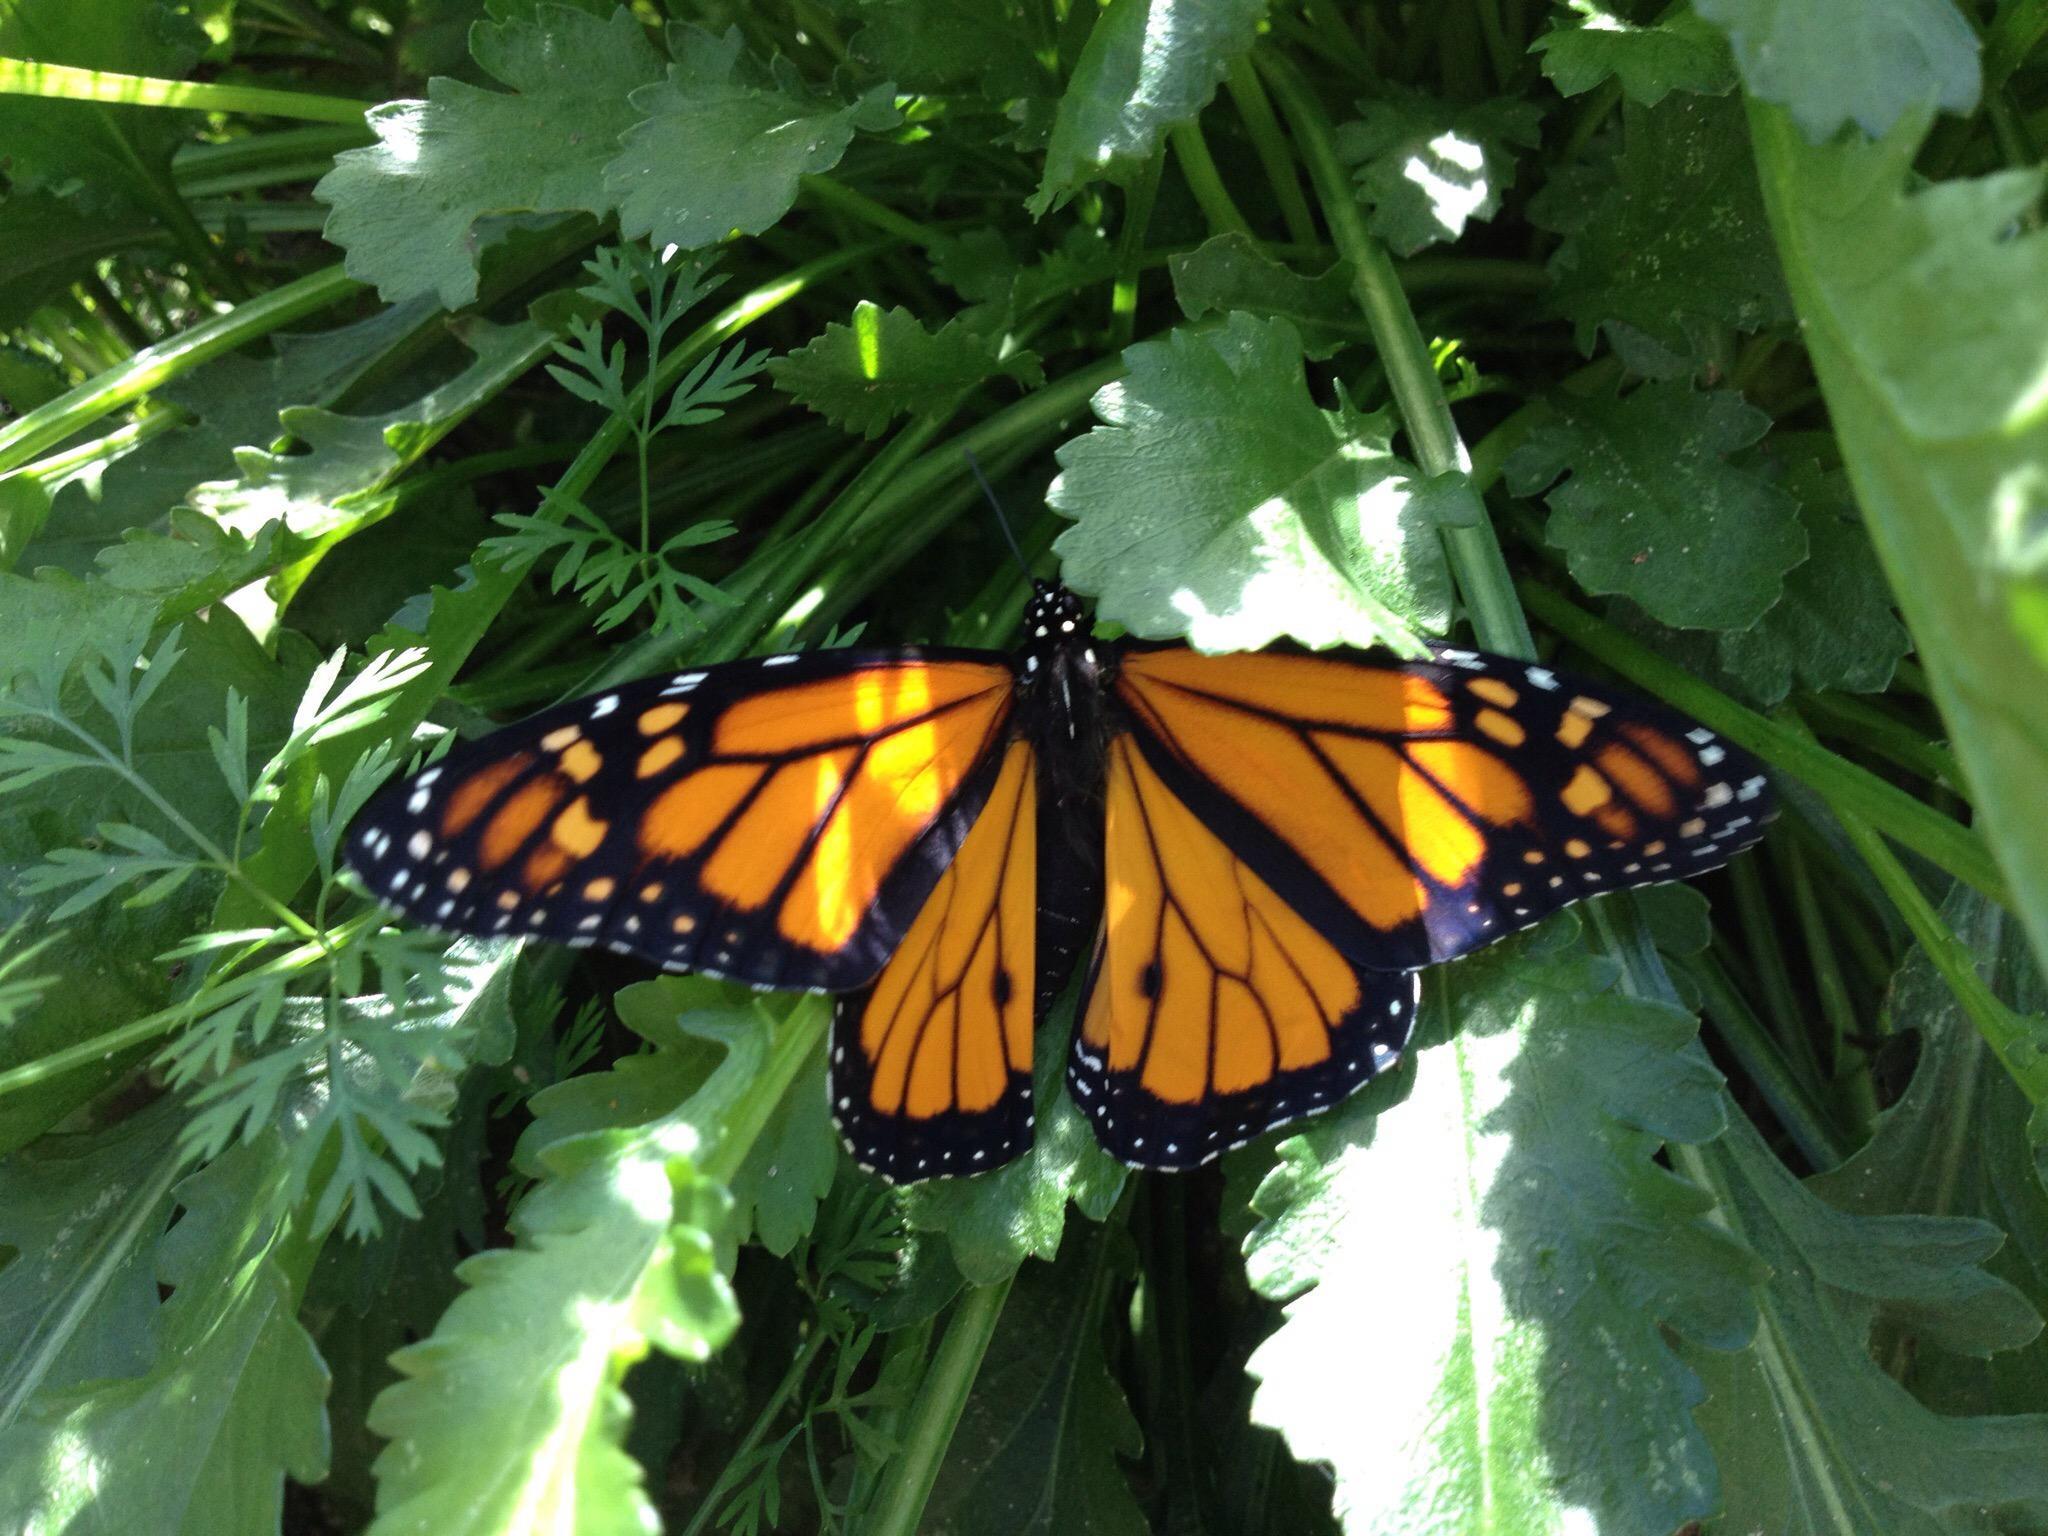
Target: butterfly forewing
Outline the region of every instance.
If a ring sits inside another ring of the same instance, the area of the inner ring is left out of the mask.
[[[561,707],[452,750],[440,763],[375,799],[351,833],[348,858],[380,898],[444,929],[483,934],[523,934],[635,953],[670,968],[696,970],[772,987],[846,989],[872,981],[915,918],[993,787],[1014,698],[1008,659],[988,652],[924,651],[819,653],[734,663],[647,680]]]
[[[1134,649],[1122,658],[1115,687],[1143,756],[1195,814],[1317,930],[1359,965],[1399,971],[1455,957],[1599,891],[1686,877],[1717,866],[1758,838],[1774,807],[1762,770],[1745,754],[1673,711],[1547,668],[1445,647],[1428,663],[1276,652],[1208,657],[1180,649]]]

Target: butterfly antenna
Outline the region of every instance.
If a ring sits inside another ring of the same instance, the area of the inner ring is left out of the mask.
[[[970,449],[963,447],[961,451],[973,476],[991,507],[1004,540],[1027,580],[1036,580],[1016,540],[1010,523],[993,487]]]

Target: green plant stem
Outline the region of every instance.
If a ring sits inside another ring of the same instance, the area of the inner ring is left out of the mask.
[[[142,1016],[116,1028],[42,1056],[0,1073],[0,1097],[83,1067],[90,1066],[169,1033],[195,1015],[195,1002],[202,998],[207,1008],[218,1008],[252,992],[270,977],[301,971],[323,960],[331,951],[345,947],[362,928],[383,920],[380,912],[366,913],[322,934],[322,942],[303,943],[251,971],[209,986],[199,999],[189,998]]]
[[[90,300],[93,311],[115,334],[123,344],[124,355],[130,355],[150,345],[152,339],[136,321],[119,298],[97,272],[89,271],[79,282],[78,286]]]
[[[1254,148],[1292,241],[1298,244],[1315,244],[1318,238],[1313,216],[1299,183],[1293,157],[1258,74],[1247,58],[1241,55],[1231,63],[1226,85]]]
[[[1418,465],[1433,479],[1456,476],[1460,491],[1442,519],[1446,548],[1481,645],[1491,650],[1532,659],[1535,647],[1500,546],[1469,476],[1471,463],[1415,316],[1385,249],[1368,231],[1320,104],[1287,61],[1262,52],[1258,61],[1288,120],[1339,253],[1352,265],[1353,294],[1368,322]]]
[[[1815,1083],[1827,1081],[1827,1073],[1818,1056],[1785,959],[1774,912],[1755,860],[1740,860],[1729,870],[1738,920],[1751,973],[1778,1042]]]
[[[2016,1014],[1995,996],[1978,972],[1974,955],[1946,924],[1905,867],[1872,826],[1853,814],[1842,814],[1840,820],[1852,843],[1976,1028],[2039,1115],[2048,1098],[2048,1031]]]
[[[357,123],[269,129],[218,142],[185,144],[174,152],[171,162],[172,175],[182,190],[191,191],[190,184],[285,163],[295,164],[310,160],[330,161],[337,153],[375,141],[367,125]]]
[[[1970,790],[1952,753],[1929,739],[1924,733],[1860,699],[1833,692],[1804,695],[1799,706],[1803,713],[1820,718],[1829,729],[1827,733],[1842,736],[1898,767],[1952,791],[1967,802]]]
[[[1172,130],[1169,136],[1175,160],[1213,235],[1232,233],[1251,236],[1251,228],[1223,182],[1203,136],[1197,119]]]
[[[782,615],[763,637],[764,649],[813,644],[865,597],[909,561],[942,530],[965,511],[981,504],[979,488],[960,478],[885,522],[871,516],[863,517],[860,538],[817,575],[815,588],[823,597],[800,612],[794,609]],[[992,479],[1002,479],[1044,443],[1026,442],[990,452],[981,459]]]
[[[1482,38],[1498,89],[1504,93],[1513,89],[1523,60],[1515,46],[1509,41],[1503,21],[1499,0],[1478,0],[1478,18]]]
[[[128,106],[144,106],[274,116],[321,122],[360,124],[372,103],[300,92],[229,84],[216,84],[130,75],[0,56],[0,93]]]
[[[0,475],[22,466],[44,449],[68,439],[96,421],[196,367],[360,291],[363,285],[336,265],[311,274],[155,344],[0,429]]]
[[[862,1536],[916,1536],[936,1476],[999,1320],[1012,1282],[1005,1280],[993,1286],[970,1288],[958,1303],[904,1427],[900,1449],[877,1496]]]
[[[744,1436],[728,1458],[718,1477],[704,1495],[680,1536],[696,1536],[716,1514],[724,1498],[738,1478],[738,1471],[758,1446],[804,1379],[830,1337],[828,1330],[814,1324],[811,1333],[797,1353]]]
[[[1830,1113],[1810,1089],[1807,1081],[1787,1060],[1777,1040],[1749,1006],[1719,962],[1708,953],[1679,964],[1701,989],[1704,1013],[1725,1048],[1763,1098],[1796,1147],[1815,1172],[1835,1167],[1848,1155],[1853,1145],[1835,1124]]]
[[[799,178],[802,191],[820,205],[842,212],[897,240],[928,250],[944,241],[943,234],[832,178],[815,174],[806,174]]]
[[[900,526],[903,518],[927,519],[942,489],[968,476],[963,449],[986,459],[998,458],[1012,443],[1046,436],[1085,405],[1090,395],[1122,373],[1121,358],[1112,358],[1094,367],[1065,377],[990,416],[937,449],[921,452],[942,428],[945,413],[908,426],[803,533],[788,540],[785,557],[748,592],[741,608],[722,624],[717,639],[698,656],[703,660],[719,660],[745,654],[769,634],[787,637],[831,600],[818,574],[840,558],[842,544],[855,530],[871,526],[886,530],[887,550],[875,552],[874,559],[900,558],[917,546],[919,535]],[[620,660],[621,679],[650,671],[660,653],[642,646]]]
[[[1542,584],[1531,581],[1520,585],[1530,612],[1639,687],[1661,697],[1773,766],[1801,779],[1824,798],[1838,815],[1864,817],[1877,829],[2000,904],[2011,905],[2005,882],[1980,837],[1892,784],[1829,751],[1807,735],[1747,709]]]
[[[757,287],[721,309],[667,355],[658,369],[640,381],[628,411],[638,412],[640,391],[666,392],[708,351],[826,278],[894,246],[894,242],[876,241],[838,250],[791,270],[786,276]],[[613,416],[598,428],[552,488],[549,499],[581,500],[632,432],[630,417]]]
[[[1124,215],[1118,239],[1118,273],[1111,290],[1111,337],[1118,351],[1129,344],[1134,334],[1145,233],[1149,224],[1163,168],[1164,154],[1155,154],[1125,192]]]
[[[379,75],[387,73],[392,66],[375,46],[338,25],[305,0],[252,0],[252,7],[300,29],[300,34],[310,40],[323,42]]]
[[[1816,996],[1830,1032],[1832,1051],[1832,1081],[1848,1113],[1853,1115],[1861,1138],[1875,1129],[1879,1106],[1865,1051],[1855,1040],[1860,1031],[1808,863],[1798,842],[1786,839],[1772,849],[1783,856]]]

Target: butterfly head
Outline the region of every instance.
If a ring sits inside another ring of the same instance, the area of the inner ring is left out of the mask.
[[[1080,599],[1063,586],[1055,583],[1036,582],[1033,596],[1025,612],[1021,652],[1027,673],[1037,674],[1053,667],[1057,656],[1082,650],[1089,646],[1091,625]]]

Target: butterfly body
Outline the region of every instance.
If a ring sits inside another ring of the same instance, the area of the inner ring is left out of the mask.
[[[1427,660],[1281,650],[1209,657],[1175,646],[1095,640],[1081,603],[1062,587],[1040,587],[1015,654],[934,647],[774,656],[658,677],[568,704],[469,744],[373,801],[350,834],[349,859],[380,898],[450,931],[548,937],[769,987],[838,992],[829,1064],[833,1114],[860,1162],[898,1181],[992,1168],[1030,1146],[1035,1027],[1085,955],[1089,969],[1067,1067],[1068,1088],[1109,1150],[1137,1166],[1181,1168],[1334,1102],[1397,1061],[1413,1023],[1419,967],[1469,951],[1589,894],[1699,873],[1754,841],[1772,810],[1764,776],[1741,752],[1673,711],[1544,668],[1443,645]]]

